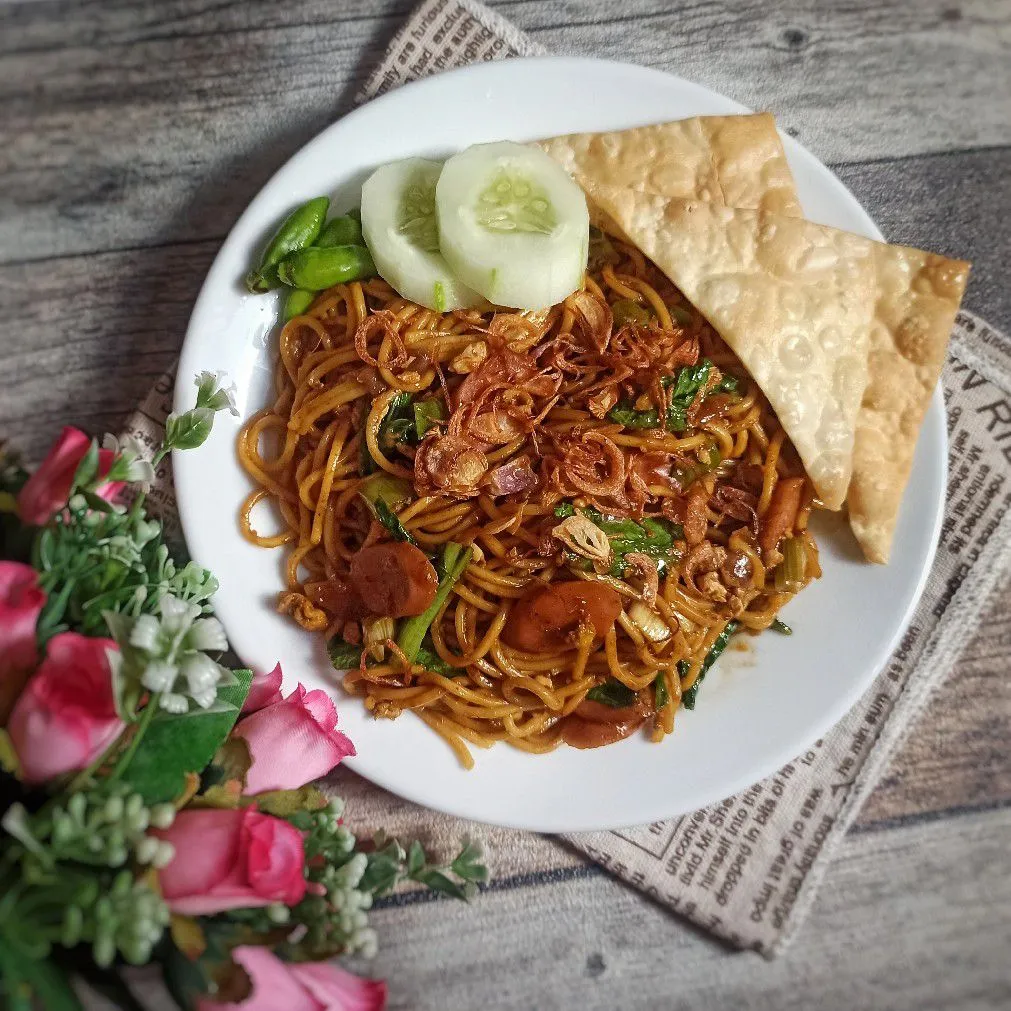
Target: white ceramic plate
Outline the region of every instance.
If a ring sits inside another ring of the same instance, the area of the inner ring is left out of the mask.
[[[659,746],[640,736],[593,752],[562,748],[546,756],[531,756],[503,745],[476,753],[476,769],[464,772],[445,743],[418,720],[376,721],[335,685],[321,642],[273,610],[281,579],[282,552],[255,548],[242,539],[236,527],[237,507],[251,486],[238,464],[234,444],[240,422],[222,413],[203,449],[174,456],[175,482],[186,540],[193,557],[220,578],[216,609],[239,656],[257,671],[282,663],[286,680],[330,690],[338,702],[342,727],[354,740],[360,756],[348,763],[357,773],[414,802],[479,821],[547,831],[591,830],[646,823],[693,810],[743,789],[801,753],[845,713],[884,665],[910,617],[930,564],[942,514],[945,449],[944,405],[937,394],[926,417],[889,567],[866,565],[845,525],[831,518],[817,525],[824,576],[790,604],[785,617],[796,630],[792,638],[770,633],[749,641],[747,652],[730,651],[706,680],[696,712],[679,712],[675,734]],[[567,132],[614,129],[693,116],[748,111],[736,102],[676,77],[635,66],[585,59],[545,58],[483,64],[410,85],[368,104],[327,129],[295,155],[258,194],[229,235],[209,272],[190,321],[178,374],[176,409],[192,406],[194,373],[224,368],[235,381],[243,420],[269,400],[277,305],[274,297],[246,295],[239,282],[276,224],[292,207],[312,196],[329,193],[337,211],[357,204],[361,182],[378,163],[413,155],[441,157],[476,142],[508,139],[523,141]],[[880,238],[874,223],[835,176],[794,140],[783,137],[805,211],[812,220]]]

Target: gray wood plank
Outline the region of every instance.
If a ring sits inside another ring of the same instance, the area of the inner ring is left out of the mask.
[[[373,921],[387,941],[371,969],[391,982],[391,1008],[450,1011],[474,1008],[605,1011],[613,1009],[723,1009],[735,1006],[750,1011],[850,1011],[855,1008],[919,1011],[1006,1007],[1011,997],[1011,969],[1005,955],[1011,932],[1003,907],[1011,900],[1011,854],[1006,845],[1011,812],[1005,811],[849,837],[824,884],[808,924],[784,956],[770,963],[751,953],[732,954],[608,878],[576,877],[561,884],[488,893],[470,908],[416,906],[375,912]]]
[[[319,0],[275,4],[177,0],[156,4],[50,1],[6,6],[0,51],[0,261],[220,237],[258,188],[287,157],[342,112],[409,6],[402,0],[334,4]],[[617,9],[611,3],[522,0],[497,6],[554,52],[578,52],[641,62],[683,74],[756,106],[770,108],[824,160],[842,162],[1011,143],[1011,0],[973,0],[957,8],[883,0],[857,0],[842,6],[783,0],[770,12],[761,0],[703,0],[672,10],[660,0],[631,0]]]

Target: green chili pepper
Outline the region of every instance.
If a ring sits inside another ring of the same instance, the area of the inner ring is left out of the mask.
[[[305,313],[316,297],[316,292],[295,288],[289,290],[285,297],[283,308],[283,318],[285,322]]]
[[[319,291],[338,284],[375,276],[377,272],[370,253],[365,246],[347,245],[327,248],[309,247],[292,254],[278,264],[278,272],[282,281],[295,287],[313,291]]]
[[[349,215],[344,215],[333,218],[326,223],[314,244],[320,248],[325,248],[348,245],[364,245],[361,223]]]
[[[251,293],[263,292],[277,286],[277,274],[269,269],[275,267],[287,256],[311,245],[319,236],[329,208],[329,197],[319,197],[308,201],[293,211],[280,226],[263,253],[258,269],[247,274],[246,283]]]

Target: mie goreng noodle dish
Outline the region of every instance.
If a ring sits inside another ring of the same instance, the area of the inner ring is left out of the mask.
[[[792,444],[756,383],[720,336],[637,247],[593,228],[577,289],[543,309],[503,308],[459,285],[447,306],[447,286],[435,281],[426,305],[402,296],[391,284],[359,266],[315,278],[317,291],[282,261],[281,280],[304,286],[280,332],[274,401],[244,424],[237,449],[255,487],[241,508],[241,531],[253,543],[286,551],[285,580],[277,606],[307,631],[325,636],[344,687],[380,719],[411,712],[448,741],[465,766],[472,765],[470,749],[503,741],[531,753],[611,744],[642,728],[654,742],[673,732],[679,707],[693,708],[704,676],[735,632],[789,631],[775,615],[820,569],[808,520],[819,499]],[[507,177],[492,177],[492,216],[545,192]],[[256,507],[265,500],[275,503],[282,525],[270,532]],[[528,231],[554,227],[537,204]],[[365,237],[378,265],[383,253],[371,239],[364,205]],[[354,242],[354,217],[342,226]]]

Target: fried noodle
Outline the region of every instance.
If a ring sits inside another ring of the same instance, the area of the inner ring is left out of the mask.
[[[410,499],[395,510],[402,528],[430,556],[450,541],[473,547],[473,556],[432,623],[429,644],[441,661],[442,674],[407,659],[387,641],[344,676],[343,685],[377,717],[394,718],[410,710],[447,741],[466,767],[472,765],[470,746],[485,748],[500,740],[531,753],[548,752],[564,741],[581,746],[609,743],[645,723],[656,742],[672,732],[678,703],[699,677],[707,656],[731,620],[752,633],[767,629],[786,600],[821,571],[807,521],[815,496],[792,447],[760,391],[720,337],[640,251],[613,240],[611,261],[588,272],[584,288],[548,311],[473,310],[439,313],[402,299],[381,279],[332,287],[281,330],[275,401],[247,421],[238,440],[239,460],[256,485],[239,512],[244,537],[260,546],[286,548],[285,583],[277,607],[308,630],[360,644],[365,626],[344,609],[351,561],[361,548],[391,539],[362,496],[362,460],[410,486]],[[602,633],[582,611],[546,648],[524,650],[509,642],[510,617],[534,589],[578,580],[605,585],[621,599],[619,617]],[[662,564],[647,553],[629,552],[617,569],[606,540],[589,546],[556,530],[571,513],[614,522],[656,520],[677,536]],[[383,420],[403,392],[415,403],[437,399],[443,416],[420,440],[409,432],[392,441]],[[714,366],[686,408],[681,431],[663,422],[673,407],[672,377],[707,360]],[[616,681],[636,694],[635,706],[615,708],[612,719],[585,699],[591,688]],[[780,580],[783,538],[797,540],[804,558],[800,580]],[[264,500],[278,507],[280,529],[261,533]],[[629,411],[647,427],[626,423]]]

